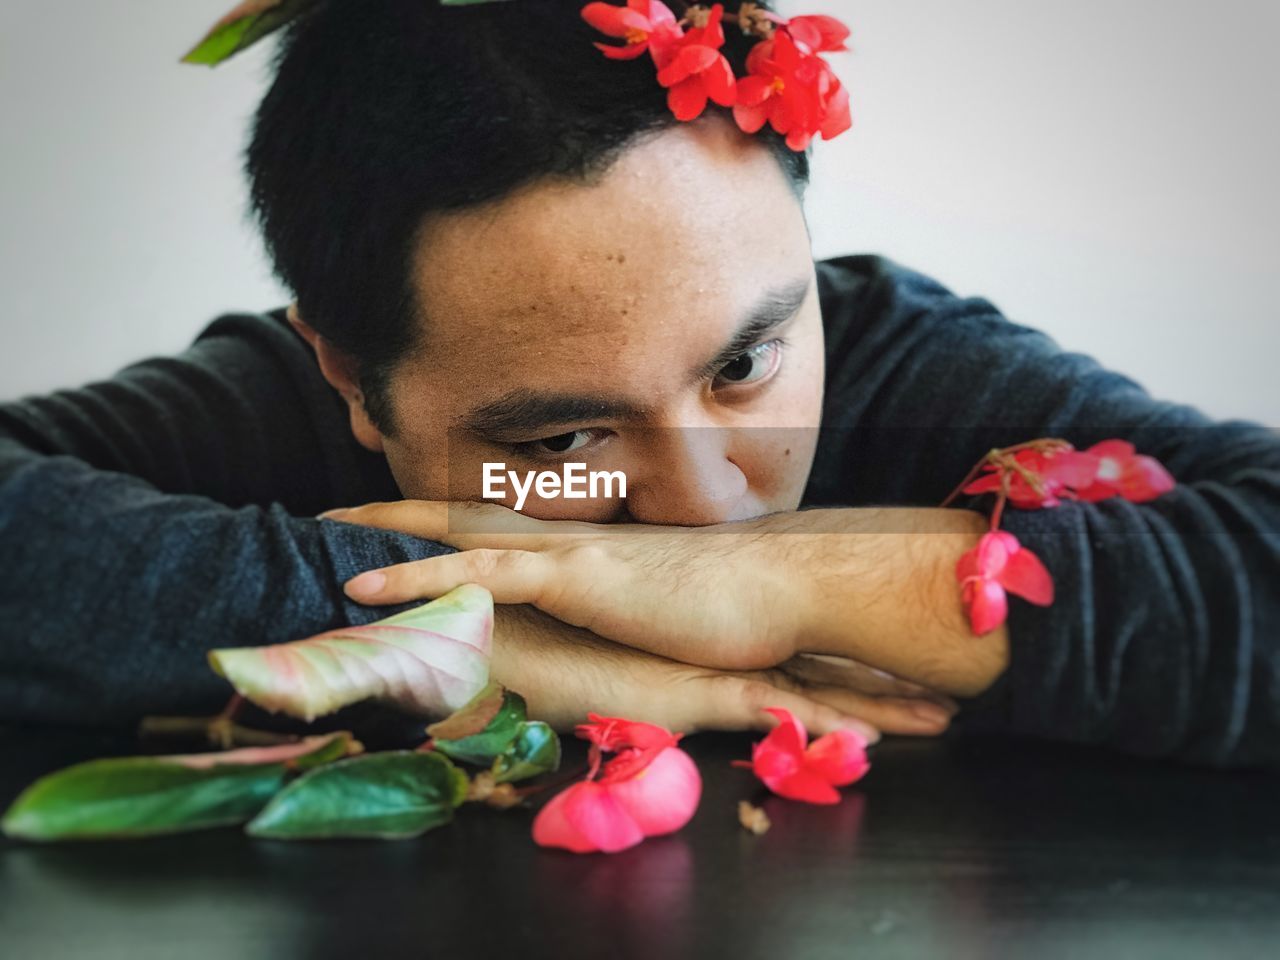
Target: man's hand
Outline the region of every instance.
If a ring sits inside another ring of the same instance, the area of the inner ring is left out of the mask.
[[[956,707],[948,701],[926,699],[918,688],[889,679],[865,668],[819,658],[798,658],[779,670],[725,672],[678,663],[614,644],[525,605],[496,607],[491,677],[526,697],[531,718],[545,720],[562,732],[585,720],[587,710],[656,723],[675,730],[767,730],[772,723],[762,707],[780,705],[792,711],[815,736],[840,727],[852,727],[874,742],[881,730],[926,736],[944,731]]]
[[[1004,668],[1006,636],[1002,629],[984,638],[972,637],[962,613],[953,573],[955,561],[981,535],[982,519],[960,510],[847,509],[775,514],[748,521],[694,528],[535,520],[497,504],[404,501],[368,505],[324,515],[330,519],[402,531],[457,547],[461,552],[366,572],[345,584],[348,594],[362,603],[387,604],[437,597],[465,582],[487,587],[499,604],[528,604],[607,639],[671,659],[726,670],[753,670],[777,666],[801,652],[842,656],[944,692],[970,695],[986,688]]]

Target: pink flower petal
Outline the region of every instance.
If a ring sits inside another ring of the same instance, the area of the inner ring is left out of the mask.
[[[672,746],[678,742],[679,736],[658,725],[615,717],[607,717],[591,712],[588,716],[588,723],[576,725],[575,732],[578,736],[598,745],[605,750],[614,751],[627,747],[647,750]]]
[[[826,106],[826,115],[821,124],[820,132],[824,140],[830,140],[851,128],[852,122],[847,89],[843,85],[839,85],[834,90]]]
[[[1149,456],[1139,455],[1132,458],[1123,470],[1117,488],[1120,495],[1131,502],[1144,502],[1155,498],[1173,489],[1175,485],[1174,478],[1157,460]]]
[[[833,786],[845,786],[863,777],[869,768],[866,752],[866,740],[852,729],[838,729],[813,741],[805,751],[805,768]]]
[[[994,581],[988,580],[978,580],[967,583],[962,594],[969,613],[971,628],[976,635],[981,636],[999,627],[1007,618],[1007,598],[1004,588]]]
[[[668,747],[660,752],[647,767],[630,779],[609,784],[607,788],[616,802],[631,818],[645,836],[663,835],[679,830],[689,822],[697,808],[701,797],[702,781],[696,766],[688,754],[678,748]]]
[[[774,91],[771,82],[766,78],[759,76],[748,76],[737,80],[737,93],[736,100],[737,104],[753,107],[758,106],[768,99]]]
[[[1118,439],[1110,439],[1099,442],[1088,448],[1085,453],[1101,458],[1106,457],[1110,458],[1125,459],[1133,456],[1136,451],[1134,445],[1130,442]]]
[[[808,734],[804,727],[789,710],[779,707],[769,707],[764,710],[779,721],[779,725],[771,730],[760,744],[783,750],[797,755],[802,754],[808,740]]]
[[[737,92],[737,85],[731,66],[723,56],[717,56],[716,60],[703,73],[704,84],[710,99],[722,106],[730,107],[735,104]]]
[[[601,2],[593,2],[585,5],[580,12],[581,17],[591,26],[607,35],[620,38],[626,36],[629,30],[642,30],[647,32],[651,25],[649,19],[632,9]]]
[[[570,787],[552,801],[564,798],[560,808],[564,822],[569,829],[562,838],[571,842],[575,840],[590,850],[614,852],[636,845],[644,839],[644,833],[627,810],[617,802],[610,787],[594,782],[583,782]],[[561,845],[579,852],[584,852],[566,843]]]
[[[628,0],[628,6],[644,13],[648,19],[654,26],[667,25],[675,25],[677,21],[673,12],[660,0]]]
[[[540,846],[566,849],[578,853],[596,852],[602,849],[596,839],[583,830],[581,824],[583,819],[590,819],[590,815],[584,817],[581,806],[599,803],[600,792],[605,789],[594,783],[582,782],[571,786],[554,797],[538,812],[533,824],[533,840]],[[624,844],[621,849],[639,842],[644,838],[636,825],[631,821],[632,830],[628,833],[625,820],[613,840]],[[567,813],[574,809],[575,817],[571,820]]]
[[[1005,531],[996,530],[987,533],[980,539],[977,549],[977,559],[979,575],[985,578],[997,577],[1004,568],[1010,554],[1020,549],[1020,545],[1013,535]]]
[[[999,584],[1008,591],[1032,603],[1043,606],[1053,603],[1054,589],[1052,578],[1039,558],[1028,549],[1022,548],[1009,555],[1007,563],[999,576]]]
[[[668,106],[676,118],[682,121],[690,121],[700,116],[705,108],[708,98],[706,89],[699,76],[692,76],[668,89]]]
[[[701,45],[692,45],[681,48],[668,66],[658,72],[657,77],[658,83],[664,87],[671,87],[682,82],[687,78],[700,73],[713,66],[717,59],[724,59],[716,51],[709,47]]]
[[[791,18],[787,25],[787,30],[798,39],[803,35],[803,42],[816,52],[823,51],[843,51],[848,49],[844,41],[850,36],[850,30],[840,21],[832,17],[823,15],[805,15]]]
[[[737,102],[733,108],[733,113],[736,124],[745,133],[752,134],[760,130],[767,121],[769,111],[764,105],[756,106],[747,106]]]
[[[780,796],[804,802],[827,805],[839,802],[840,794],[832,785],[815,773],[806,769],[801,769],[786,777],[761,779],[771,791]]]
[[[645,52],[648,45],[643,43],[618,46],[595,42],[592,44],[608,57],[617,60],[628,60],[637,58]]]

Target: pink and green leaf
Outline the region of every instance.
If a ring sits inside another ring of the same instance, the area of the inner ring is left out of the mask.
[[[198,43],[182,58],[182,62],[215,66],[248,48],[263,38],[280,29],[315,5],[320,0],[243,0],[215,23]],[[490,2],[495,0],[438,0],[442,6],[459,6]]]
[[[318,0],[244,0],[217,21],[204,36],[181,60],[186,63],[216,66],[279,29],[314,5]]]
[[[492,642],[493,606],[491,593],[475,584],[465,584],[432,602],[369,625],[336,629],[303,640],[273,646],[214,650],[209,655],[210,664],[246,699],[271,712],[281,712],[308,721],[372,697],[417,716],[446,716],[464,706],[486,687]]]

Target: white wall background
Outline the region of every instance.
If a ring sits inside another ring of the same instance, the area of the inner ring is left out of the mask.
[[[1279,59],[1272,53],[1280,22],[1276,0],[1074,0],[793,0],[785,12],[832,12],[854,27],[853,53],[833,60],[854,95],[855,130],[818,147],[810,212],[818,255],[877,251],[933,275],[960,293],[987,296],[1010,316],[1137,378],[1158,395],[1195,403],[1212,414],[1280,422],[1280,315],[1272,290],[1280,244]],[[176,64],[177,58],[232,0],[0,0],[0,399],[87,382],[145,355],[179,351],[218,311],[268,308],[284,303],[248,221],[239,166],[247,119],[265,86],[267,51],[259,48],[214,71]]]

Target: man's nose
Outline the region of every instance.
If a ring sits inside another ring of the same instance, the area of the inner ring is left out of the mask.
[[[643,462],[628,472],[627,511],[636,522],[669,525],[698,526],[727,522],[740,518],[749,485],[746,475],[733,460],[733,430],[725,428],[676,428],[656,430],[647,438]]]

